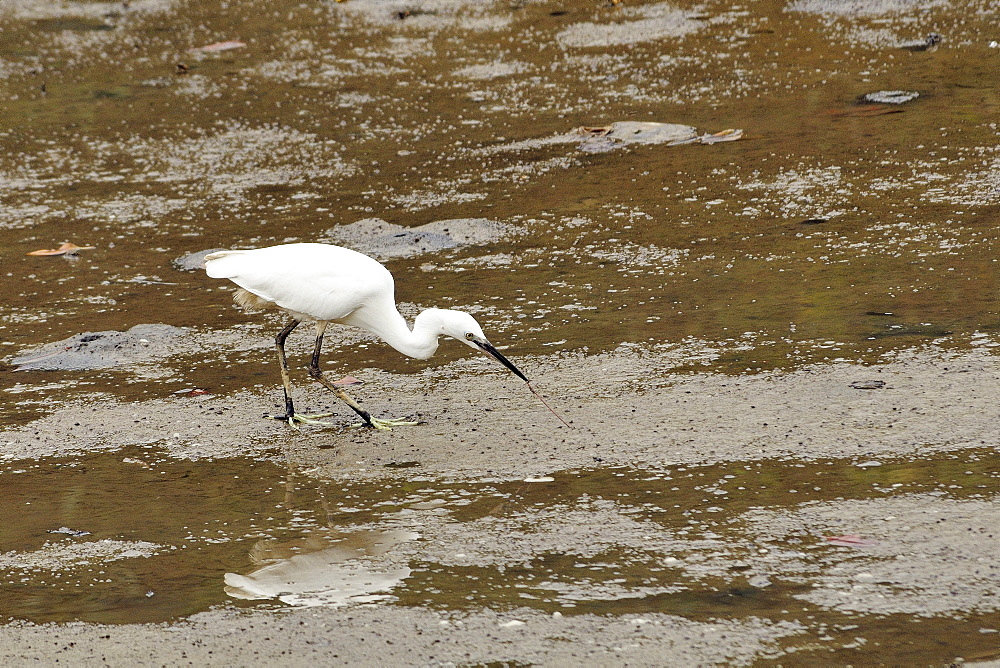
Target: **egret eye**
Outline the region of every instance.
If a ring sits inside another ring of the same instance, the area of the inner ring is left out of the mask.
[[[474,333],[470,332],[465,333],[465,338],[470,341],[474,339],[475,337]]]

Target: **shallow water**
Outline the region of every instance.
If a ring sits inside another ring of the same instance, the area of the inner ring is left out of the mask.
[[[997,215],[1000,211],[997,51],[992,3],[982,1],[857,3],[819,0],[683,3],[248,2],[136,0],[128,4],[8,2],[0,8],[0,303],[0,415],[8,425],[25,425],[62,403],[110,396],[127,401],[277,386],[269,342],[280,320],[236,312],[227,285],[176,267],[174,260],[204,249],[343,239],[343,227],[372,217],[409,228],[452,219],[489,219],[504,235],[388,260],[406,316],[428,305],[469,308],[510,358],[677,346],[675,370],[745,374],[843,359],[869,362],[931,342],[944,347],[982,346],[998,329]],[[857,467],[855,462],[772,462],[697,468],[681,472],[587,471],[559,473],[553,483],[449,483],[419,480],[420,469],[388,470],[389,481],[374,487],[324,482],[252,460],[175,461],[153,449],[9,465],[0,476],[0,502],[13,520],[0,529],[0,551],[10,554],[109,538],[102,553],[153,552],[63,571],[9,570],[0,614],[31,620],[156,621],[226,604],[223,575],[253,573],[252,546],[272,555],[339,548],[363,535],[414,528],[388,514],[442,499],[451,522],[473,522],[530,508],[611,501],[670,531],[691,523],[720,534],[750,510],[934,492],[964,501],[991,500],[997,462],[992,454]],[[811,585],[770,574],[771,586],[753,587],[736,576],[677,579],[618,545],[602,555],[504,554],[477,564],[440,563],[418,550],[427,537],[395,545],[387,569],[413,571],[382,593],[404,604],[442,607],[527,605],[567,614],[666,611],[697,619],[755,615],[800,620],[814,632],[824,614],[827,634],[798,655],[842,661],[944,661],[991,648],[996,612],[956,607],[926,618],[879,609],[853,614],[794,598]],[[86,332],[122,331],[150,322],[186,328],[187,336],[83,370],[19,369],[13,359]],[[742,127],[742,140],[711,145],[626,145],[570,133],[622,120],[689,124],[702,133]],[[372,366],[406,374],[458,359],[465,351],[445,345],[433,363],[416,363],[349,332],[330,332],[327,345],[331,374]],[[916,91],[919,97],[899,106],[859,103],[859,96],[879,90]],[[74,258],[24,255],[65,241],[97,247]],[[899,48],[933,30],[945,38],[933,51]],[[309,351],[309,336],[298,333],[290,345],[296,359]],[[195,48],[237,39],[246,46],[212,53]],[[573,599],[589,587],[612,598]],[[544,513],[523,519],[530,528],[550,519]],[[48,534],[62,525],[91,535]],[[734,475],[710,494],[703,485]],[[644,586],[642,596],[611,595]],[[607,564],[630,564],[624,577]]]
[[[81,19],[18,6],[5,20],[5,132],[0,133],[0,246],[9,260],[1,289],[8,307],[0,332],[13,351],[83,331],[122,329],[148,321],[206,329],[243,323],[220,283],[172,268],[171,259],[199,249],[327,239],[326,229],[374,216],[408,227],[448,218],[483,217],[523,229],[509,240],[392,262],[401,301],[479,308],[491,333],[524,356],[567,349],[607,350],[619,344],[695,340],[738,349],[711,361],[710,368],[738,372],[840,358],[870,359],[888,350],[996,328],[995,185],[997,82],[986,64],[992,53],[979,31],[985,18],[933,6],[848,16],[836,2],[781,8],[770,3],[699,6],[688,18],[648,3],[619,8],[439,4],[401,19],[379,5],[267,3],[267,11],[228,11],[215,4],[147,3],[102,12],[114,30],[94,30]],[[687,123],[705,131],[744,127],[745,139],[711,146],[626,146],[601,154],[542,140],[619,119]],[[854,102],[861,94],[881,89],[915,90],[921,96],[880,116]],[[936,52],[896,49],[892,36],[918,38],[914,21],[946,35]],[[77,259],[22,257],[25,251],[57,246],[64,239],[98,246]],[[391,350],[350,350],[350,363],[408,369]],[[604,35],[601,49],[575,37],[593,21],[609,21],[623,31]],[[239,36],[248,46],[212,55],[191,51],[216,36]],[[684,38],[651,39],[643,29],[675,34]]]
[[[968,557],[959,545],[944,555],[927,527],[900,526],[890,514],[877,520],[889,530],[867,530],[855,513],[845,512],[838,526],[818,517],[796,527],[796,514],[869,502],[890,512],[911,504],[993,503],[999,460],[993,451],[912,461],[766,461],[743,465],[681,466],[654,471],[625,468],[562,472],[523,483],[421,480],[419,467],[377,483],[330,482],[267,462],[227,459],[180,462],[150,447],[47,461],[21,468],[11,464],[1,471],[3,516],[20,518],[0,530],[5,576],[0,614],[9,619],[119,623],[167,621],[222,605],[246,605],[245,599],[262,599],[257,605],[344,605],[378,601],[450,611],[531,608],[564,615],[665,613],[705,622],[761,617],[800,623],[807,631],[786,641],[797,661],[836,656],[836,661],[943,661],[992,649],[1000,617],[988,604],[994,584],[987,573],[962,575],[978,596],[959,591],[942,596],[926,583],[880,583],[862,573],[911,550],[891,545],[896,533],[928,533],[915,544],[933,555],[927,564],[948,569]],[[848,578],[852,600],[879,606],[876,616],[809,597],[839,567],[863,576]],[[901,613],[912,596],[930,607],[952,598],[949,609],[982,609],[960,621],[949,615],[928,617]],[[754,517],[784,518],[763,532]]]

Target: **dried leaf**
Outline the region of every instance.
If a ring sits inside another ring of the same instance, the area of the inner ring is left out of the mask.
[[[609,125],[610,126],[584,126],[576,128],[575,132],[578,134],[587,136],[602,137],[607,135],[612,131],[613,127]]]
[[[743,129],[727,129],[722,131],[711,134],[707,134],[700,137],[699,140],[702,144],[711,144],[723,142],[733,141],[743,138]]]
[[[78,246],[72,243],[66,242],[61,245],[58,249],[48,249],[38,250],[27,253],[30,256],[48,256],[71,255],[75,255],[82,250],[91,250],[95,248],[91,246]]]

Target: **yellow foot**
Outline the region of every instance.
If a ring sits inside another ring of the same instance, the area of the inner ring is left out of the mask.
[[[307,414],[300,414],[296,413],[291,416],[285,415],[274,416],[272,415],[265,415],[266,418],[285,422],[295,430],[299,430],[298,423],[326,426],[332,426],[332,423],[322,421],[320,418],[332,417],[335,413]]]
[[[414,426],[420,424],[419,422],[396,419],[391,419],[385,420],[372,417],[370,423],[356,423],[350,426],[355,427],[372,427],[379,430],[386,431],[391,431],[394,427],[405,426]]]

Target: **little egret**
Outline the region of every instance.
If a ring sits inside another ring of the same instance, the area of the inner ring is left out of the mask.
[[[284,311],[292,317],[275,339],[285,398],[285,415],[273,417],[295,427],[297,422],[313,423],[332,414],[300,415],[295,413],[284,346],[286,338],[304,320],[315,320],[316,339],[308,373],[354,410],[368,426],[386,430],[395,426],[417,424],[398,420],[384,420],[372,417],[342,389],[356,380],[330,381],[320,369],[319,360],[324,333],[330,322],[359,327],[373,333],[401,353],[417,359],[428,359],[436,352],[440,335],[449,336],[489,355],[527,383],[528,378],[487,340],[479,323],[469,314],[455,310],[428,308],[416,316],[412,331],[396,308],[393,276],[381,263],[356,251],[333,245],[317,243],[295,243],[250,250],[234,250],[211,253],[205,257],[205,267],[209,277],[229,279],[239,287],[233,299],[241,306],[253,309],[273,307]]]

